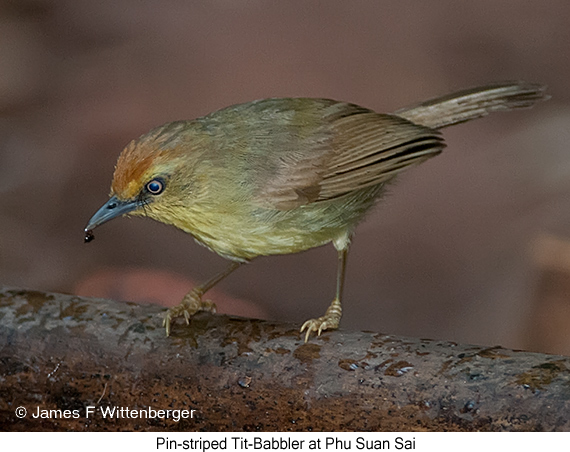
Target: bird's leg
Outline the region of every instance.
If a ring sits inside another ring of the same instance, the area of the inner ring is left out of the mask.
[[[337,282],[336,289],[336,296],[328,308],[324,316],[314,319],[307,320],[302,326],[300,330],[301,334],[306,329],[305,343],[307,342],[311,332],[316,332],[319,337],[321,332],[327,329],[337,329],[339,325],[342,314],[341,299],[343,290],[345,273],[346,261],[348,250],[348,246],[338,250]]]
[[[169,336],[171,324],[172,320],[183,315],[188,325],[190,317],[200,311],[205,311],[215,313],[217,308],[214,303],[209,300],[202,301],[202,296],[222,280],[243,264],[243,262],[232,262],[225,270],[217,274],[212,278],[206,282],[196,287],[186,294],[179,305],[169,308],[166,313],[163,321],[163,325],[166,330],[166,335]]]

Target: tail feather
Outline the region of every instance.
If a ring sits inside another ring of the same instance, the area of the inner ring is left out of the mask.
[[[522,82],[517,82],[506,82],[483,86],[454,93],[426,101],[420,104],[398,110],[394,114],[409,120],[415,123],[435,129],[438,129],[484,116],[495,111],[532,107],[537,101],[545,100],[549,98],[545,93],[546,85]]]

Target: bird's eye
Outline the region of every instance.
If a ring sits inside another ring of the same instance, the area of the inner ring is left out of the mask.
[[[158,194],[162,193],[165,187],[164,181],[163,181],[159,179],[154,179],[147,183],[146,188],[148,192],[154,195],[158,195]]]

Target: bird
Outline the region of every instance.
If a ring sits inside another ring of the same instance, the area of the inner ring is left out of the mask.
[[[460,91],[384,114],[350,103],[321,98],[268,98],[227,107],[196,119],[170,122],[156,128],[129,143],[119,155],[112,179],[110,198],[92,217],[85,228],[85,243],[94,239],[93,229],[121,215],[144,216],[176,227],[191,235],[198,242],[229,261],[227,268],[185,295],[180,304],[167,310],[163,319],[166,335],[170,335],[174,318],[183,317],[188,325],[192,316],[200,311],[215,312],[215,304],[202,298],[205,293],[239,267],[259,256],[290,254],[332,243],[338,256],[335,297],[323,316],[305,321],[300,330],[306,343],[311,335],[338,328],[342,314],[342,299],[348,250],[357,225],[400,173],[441,153],[445,145],[440,129],[484,116],[495,111],[529,107],[548,98],[543,84],[516,81],[490,84]]]

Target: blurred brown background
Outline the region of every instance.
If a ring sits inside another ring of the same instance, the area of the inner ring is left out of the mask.
[[[169,121],[196,117],[231,104],[265,97],[308,96],[345,100],[386,112],[454,90],[500,80],[520,79],[547,83],[553,99],[530,110],[499,114],[444,131],[449,147],[442,155],[405,174],[384,201],[358,229],[349,260],[342,327],[398,334],[570,354],[570,285],[561,283],[552,303],[542,295],[551,288],[552,268],[559,279],[568,280],[570,259],[548,257],[563,249],[570,232],[570,26],[570,2],[563,0],[520,1],[512,0],[404,2],[382,1],[295,1],[215,0],[210,2],[141,0],[13,0],[0,3],[0,284],[174,305],[191,286],[224,267],[226,263],[178,230],[144,219],[118,219],[97,230],[95,243],[84,245],[82,229],[90,217],[107,198],[114,164],[122,146],[152,127]],[[334,295],[336,254],[331,246],[296,255],[262,258],[232,275],[212,297],[225,312],[298,322],[321,315]]]

